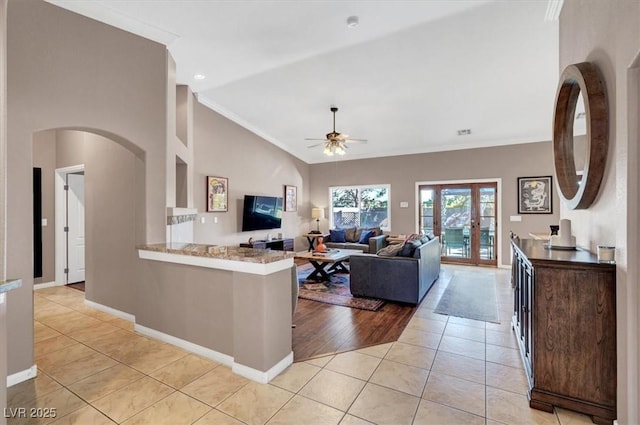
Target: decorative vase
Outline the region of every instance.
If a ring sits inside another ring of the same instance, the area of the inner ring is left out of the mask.
[[[325,244],[324,246],[323,239],[325,239],[321,236],[317,238],[317,242],[316,246],[315,251],[320,252],[326,252],[327,250],[327,248]]]

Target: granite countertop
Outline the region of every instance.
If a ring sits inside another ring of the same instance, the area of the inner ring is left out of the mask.
[[[8,292],[21,286],[22,286],[22,284],[21,280],[17,279],[14,279],[5,281],[0,280],[0,293],[3,293]]]
[[[267,249],[260,249],[239,247],[184,243],[165,243],[163,244],[138,245],[137,249],[142,250],[174,254],[236,261],[245,262],[266,264],[294,257],[294,252],[274,251]]]

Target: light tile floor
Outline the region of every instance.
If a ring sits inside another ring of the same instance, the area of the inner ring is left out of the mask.
[[[433,310],[455,271],[469,268],[445,265],[439,280],[429,293],[397,342],[295,363],[268,385],[257,384],[232,373],[228,367],[135,333],[131,323],[85,306],[83,293],[62,286],[34,291],[35,356],[39,371],[37,378],[11,387],[8,392],[8,407],[13,408],[56,408],[56,419],[8,418],[8,424],[172,424],[222,425],[245,424],[341,424],[345,425],[376,424],[452,424],[545,424],[564,425],[591,424],[589,417],[561,409],[552,414],[530,409],[526,397],[527,383],[510,325],[512,294],[507,270],[474,267],[473,272],[495,276],[501,324],[437,315]]]

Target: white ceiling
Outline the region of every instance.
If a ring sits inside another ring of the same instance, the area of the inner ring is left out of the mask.
[[[245,1],[215,0],[47,0],[56,5],[165,44],[176,61],[178,83],[190,85],[201,102],[309,163],[550,140],[553,107],[558,76],[558,20],[544,20],[549,5],[557,4],[557,0],[373,0],[259,0]],[[332,129],[330,106],[337,105],[336,129],[357,138],[367,138],[369,143],[352,145],[343,158],[323,156],[321,146],[309,150],[307,138],[321,138]],[[355,28],[346,27],[347,16],[358,15],[361,24]],[[458,129],[471,129],[471,135],[457,136]],[[196,73],[207,75],[201,82],[192,79]]]

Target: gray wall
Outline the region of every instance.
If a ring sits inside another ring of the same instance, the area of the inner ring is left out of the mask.
[[[43,244],[42,249],[43,273],[42,277],[34,280],[34,283],[47,283],[55,281],[55,182],[56,156],[56,135],[55,131],[44,131],[33,134],[33,167],[39,167],[42,171],[42,218],[47,220],[47,226],[42,226],[42,238]]]
[[[274,234],[281,232],[287,237],[296,237],[296,250],[306,249],[306,241],[298,236],[309,231],[310,211],[308,198],[309,188],[309,165],[199,103],[196,102],[194,118],[195,183],[194,188],[195,200],[194,205],[200,212],[206,211],[205,196],[205,183],[207,175],[229,178],[229,211],[225,213],[201,213],[194,230],[195,242],[223,245],[230,245],[245,242],[251,237],[255,239],[264,239],[268,232]],[[283,212],[282,229],[247,232],[241,232],[242,206],[244,194],[252,194],[284,197],[284,185],[297,185],[298,201],[298,212]],[[204,225],[199,221],[202,216],[206,219]],[[218,223],[213,222],[214,217],[218,218]]]
[[[620,424],[640,424],[640,356],[640,291],[638,287],[640,258],[638,245],[639,213],[638,165],[640,158],[638,147],[640,132],[640,2],[631,1],[566,0],[560,18],[560,73],[567,65],[585,61],[594,62],[601,71],[605,82],[609,106],[610,128],[609,136],[610,144],[605,175],[599,194],[592,206],[585,210],[570,210],[563,205],[560,216],[570,219],[578,245],[594,250],[599,244],[616,246],[617,279],[616,289],[617,293],[618,391],[618,419]]]
[[[522,237],[528,237],[528,232],[548,232],[550,224],[557,224],[559,215],[557,191],[553,188],[553,214],[522,214],[522,222],[510,222],[510,216],[517,215],[517,177],[553,175],[552,147],[550,142],[540,142],[505,146],[390,157],[337,162],[311,165],[310,176],[311,185],[309,197],[311,205],[327,208],[329,204],[329,186],[372,184],[391,184],[391,233],[400,234],[409,234],[416,231],[416,182],[435,181],[459,181],[479,179],[502,179],[502,192],[499,196],[499,205],[502,215],[502,238],[499,242],[501,247],[502,264],[510,264],[509,243],[509,230],[513,231]],[[402,201],[409,202],[409,208],[399,208]],[[321,222],[327,230],[328,219]]]
[[[165,240],[166,210],[165,196],[166,168],[166,141],[167,53],[164,46],[68,12],[47,3],[34,0],[18,1],[10,0],[8,7],[7,51],[8,83],[7,221],[7,274],[23,279],[23,287],[9,294],[7,311],[9,348],[8,363],[9,374],[23,371],[33,365],[32,247],[31,178],[34,133],[44,130],[71,127],[93,130],[106,135],[124,145],[146,161],[145,180],[152,189],[146,187],[144,208],[147,242],[160,242]],[[106,270],[105,281],[116,270]],[[99,227],[98,232],[109,233],[109,228]],[[115,253],[106,252],[107,257]]]

